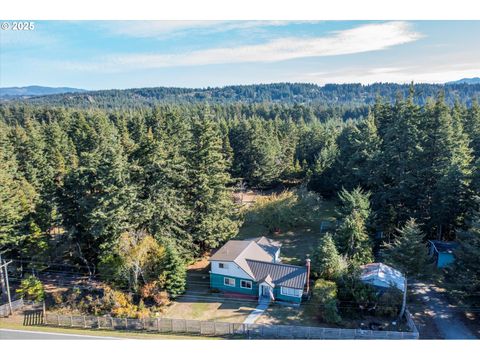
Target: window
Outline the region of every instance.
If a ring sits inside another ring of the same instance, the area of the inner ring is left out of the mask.
[[[228,264],[223,263],[219,263],[218,266],[220,269],[228,269]]]
[[[228,286],[235,287],[235,279],[226,277],[224,279],[224,285]]]
[[[301,297],[302,292],[300,289],[296,289],[285,287],[281,287],[281,294],[287,296],[297,297]]]
[[[245,280],[241,280],[241,282],[240,287],[243,288],[248,289],[252,289],[252,282],[250,281]]]

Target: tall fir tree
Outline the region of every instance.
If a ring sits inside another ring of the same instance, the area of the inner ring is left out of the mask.
[[[339,193],[341,204],[339,212],[341,224],[337,230],[335,237],[339,249],[342,254],[346,256],[352,261],[359,264],[364,264],[372,261],[373,259],[371,240],[367,231],[367,223],[371,213],[369,200],[370,194],[363,192],[359,187],[349,192],[344,189]]]
[[[398,230],[398,234],[394,238],[392,242],[388,243],[384,243],[384,248],[382,251],[382,257],[387,264],[395,267],[409,276],[418,276],[426,274],[429,270],[429,260],[428,251],[424,237],[425,237],[415,219],[411,218],[405,224],[402,228]]]
[[[236,218],[236,211],[230,186],[231,180],[227,170],[227,164],[222,152],[222,141],[216,124],[208,113],[204,116],[195,118],[192,123],[192,138],[189,155],[189,167],[190,179],[188,200],[191,210],[190,232],[193,240],[201,252],[210,250],[222,244],[236,234],[238,230],[238,222]]]
[[[311,261],[312,273],[317,276],[326,279],[334,280],[340,273],[342,264],[342,260],[339,254],[335,245],[333,237],[330,233],[326,233],[321,239],[317,247],[314,251]]]

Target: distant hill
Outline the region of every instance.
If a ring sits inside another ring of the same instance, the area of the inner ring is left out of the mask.
[[[325,107],[355,108],[368,106],[374,104],[378,95],[388,102],[394,102],[399,94],[405,97],[409,95],[410,84],[382,83],[377,83],[369,85],[355,84],[328,84],[324,86],[304,83],[273,83],[271,84],[244,85],[208,88],[182,88],[166,87],[140,88],[120,90],[102,90],[81,92],[67,93],[21,98],[17,98],[14,102],[24,103],[32,105],[83,108],[123,109],[135,109],[167,104],[208,103],[212,105],[219,104],[276,104],[280,106],[289,105],[311,105]],[[452,105],[457,98],[468,104],[473,99],[480,98],[480,84],[430,84],[415,84],[415,101],[420,104],[424,104],[430,98],[436,97],[440,92],[444,92],[446,101]]]
[[[445,83],[447,84],[480,84],[480,77],[475,77],[473,78],[465,78],[458,80]]]
[[[33,86],[27,86],[25,87],[4,87],[0,88],[0,98],[8,99],[21,98],[27,98],[37,96],[52,95],[56,94],[71,93],[77,93],[84,92],[87,90],[67,87],[55,87]]]

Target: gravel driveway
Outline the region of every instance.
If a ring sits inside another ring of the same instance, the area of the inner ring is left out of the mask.
[[[477,339],[475,335],[466,327],[462,320],[461,312],[455,305],[450,303],[445,295],[445,290],[433,284],[419,282],[410,285],[410,289],[419,303],[412,306],[414,315],[424,326],[419,329],[421,338],[430,338],[434,337],[442,339]],[[425,334],[422,337],[422,331],[435,332],[434,334]],[[418,310],[423,306],[423,311]],[[432,327],[437,331],[431,331]]]

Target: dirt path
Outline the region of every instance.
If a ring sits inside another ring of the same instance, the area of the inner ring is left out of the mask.
[[[417,282],[410,285],[410,289],[413,295],[414,303],[411,307],[412,312],[420,333],[420,338],[429,339],[435,338],[440,339],[476,339],[476,337],[464,323],[462,319],[462,314],[456,305],[450,303],[444,293],[444,289],[440,288],[433,284]]]

